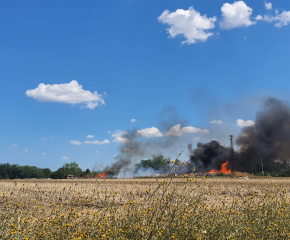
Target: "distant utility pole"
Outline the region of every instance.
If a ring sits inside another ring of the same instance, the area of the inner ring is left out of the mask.
[[[235,172],[235,168],[237,167],[235,165],[234,152],[233,139],[233,135],[230,135],[230,158],[231,168],[232,172]]]
[[[263,165],[262,158],[261,156],[261,162],[262,170],[262,174],[264,177]]]

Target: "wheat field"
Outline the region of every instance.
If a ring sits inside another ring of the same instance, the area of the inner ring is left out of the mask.
[[[7,239],[290,239],[289,218],[289,196],[290,178],[252,178],[248,180],[244,178],[218,177],[203,177],[197,178],[184,176],[184,178],[174,178],[166,177],[162,178],[130,179],[79,179],[57,180],[48,179],[42,180],[35,179],[19,180],[0,180],[0,187],[2,195],[0,205],[1,216],[0,229],[0,239]]]

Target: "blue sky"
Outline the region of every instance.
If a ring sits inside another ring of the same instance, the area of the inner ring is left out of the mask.
[[[176,136],[186,136],[181,143],[161,151],[169,155],[187,148],[185,143],[218,139],[227,145],[228,134],[239,134],[241,126],[252,124],[263,98],[272,96],[289,101],[290,77],[289,59],[290,53],[290,2],[286,0],[271,2],[255,1],[219,1],[152,0],[78,1],[17,1],[0,1],[0,98],[1,104],[0,127],[0,161],[40,167],[48,167],[55,170],[67,162],[76,161],[83,169],[91,168],[95,161],[102,161],[106,164],[111,164],[126,138],[124,131],[134,130],[140,139],[146,141],[167,136],[174,132]],[[160,122],[169,121],[165,128]]]

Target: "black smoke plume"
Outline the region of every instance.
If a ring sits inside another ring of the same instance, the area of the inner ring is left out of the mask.
[[[189,160],[190,166],[196,166],[198,171],[208,171],[212,169],[216,169],[220,168],[220,165],[225,162],[225,159],[229,159],[230,153],[230,148],[220,144],[217,140],[211,140],[211,141],[207,143],[203,143],[199,142],[197,144],[197,148],[193,149],[192,148],[192,144],[188,144],[188,149],[190,154],[190,158]],[[190,171],[189,168],[188,171]]]
[[[237,136],[235,144],[240,148],[234,152],[234,156],[236,163],[236,170],[244,172],[257,173],[262,171],[262,164],[264,172],[272,172],[278,165],[280,168],[288,165],[290,158],[290,111],[288,106],[282,102],[274,98],[267,98],[261,111],[257,112],[255,123],[254,125],[242,128],[241,133]],[[220,165],[230,159],[230,148],[224,147],[216,140],[212,140],[210,143],[198,143],[197,148],[193,149],[191,145],[188,146],[190,157],[189,163],[196,164],[200,171],[208,170],[209,168],[220,169]]]

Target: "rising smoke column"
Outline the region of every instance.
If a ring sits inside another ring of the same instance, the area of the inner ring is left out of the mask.
[[[170,136],[165,134],[161,137],[151,138],[141,137],[138,134],[138,129],[128,130],[121,136],[129,141],[124,142],[119,148],[119,154],[115,158],[116,162],[111,165],[108,169],[112,171],[117,171],[124,170],[127,168],[131,168],[143,158],[150,158],[154,154],[162,153],[165,151],[169,152],[169,153],[175,149],[181,149],[178,151],[181,151],[184,145],[186,146],[188,142],[183,137],[179,136]],[[159,122],[158,127],[162,132],[166,132],[170,130],[172,126],[179,124],[183,126],[187,126],[188,122],[180,118],[176,107],[165,107],[158,118]],[[175,156],[179,152],[171,152]]]
[[[237,137],[236,144],[241,148],[237,157],[238,170],[242,171],[255,172],[253,173],[261,172],[261,157],[264,165],[264,171],[271,171],[273,166],[273,162],[277,160],[281,162],[289,161],[290,157],[290,111],[288,106],[279,100],[272,98],[268,98],[264,104],[263,109],[257,113],[255,123],[255,125],[243,128],[241,131],[242,133]]]
[[[274,162],[284,163],[289,162],[290,156],[290,111],[288,106],[279,100],[271,97],[265,101],[261,111],[257,112],[256,116],[255,125],[244,127],[236,139],[236,144],[239,148],[234,154],[236,165],[236,170],[244,172],[257,173],[262,171],[261,158],[263,163],[264,171],[272,172]],[[199,171],[207,171],[211,168],[220,169],[220,165],[224,162],[230,160],[230,148],[224,147],[216,140],[213,140],[208,143],[198,143],[197,148],[193,149],[191,144],[189,144],[188,148],[190,155],[189,162],[195,164]]]

